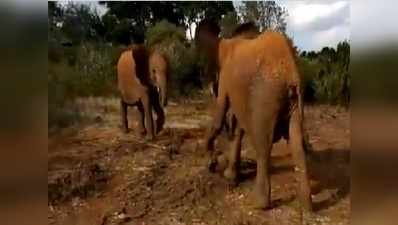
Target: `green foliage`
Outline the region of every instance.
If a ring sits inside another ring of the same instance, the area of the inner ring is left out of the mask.
[[[176,1],[166,2],[146,2],[145,4],[141,2],[108,2],[102,2],[109,10],[103,17],[103,21],[109,20],[108,16],[117,21],[110,26],[105,25],[107,33],[109,34],[107,40],[116,43],[128,44],[132,41],[136,43],[144,42],[145,33],[148,28],[153,26],[160,21],[165,20],[179,27],[182,27],[189,30],[192,38],[191,24],[197,23],[204,18],[210,18],[218,21],[221,17],[223,15],[230,11],[235,11],[231,1],[218,1],[196,2],[180,2]],[[122,22],[125,25],[121,26]]]
[[[80,116],[78,111],[72,104],[73,100],[80,96],[97,96],[112,95],[116,93],[116,59],[120,53],[119,49],[110,47],[102,44],[82,43],[81,45],[70,47],[63,47],[60,45],[50,44],[48,52],[48,102],[49,108],[48,113],[49,121],[49,126],[66,126],[78,120]]]
[[[314,102],[315,100],[315,93],[314,78],[316,77],[318,69],[318,66],[309,60],[303,57],[298,59],[298,62],[300,73],[302,77],[302,83],[304,91],[304,101],[309,102]]]
[[[224,15],[220,21],[221,32],[220,33],[222,38],[227,38],[231,37],[234,30],[238,27],[239,21],[238,21],[239,19],[237,14],[235,11],[231,11]]]
[[[200,86],[196,53],[195,49],[186,41],[184,30],[166,21],[162,21],[149,28],[146,34],[147,43],[148,47],[153,48],[164,54],[167,58],[169,63],[170,69],[169,73],[171,80],[170,88],[172,96],[189,94],[193,88]]]
[[[338,44],[336,49],[325,47],[319,52],[301,53],[301,57],[299,63],[300,71],[304,78],[303,80],[305,91],[305,100],[310,101],[327,102],[325,103],[348,105],[350,100],[350,96],[351,80],[349,71],[350,55],[350,47],[348,42],[345,41]]]
[[[174,41],[183,43],[187,41],[186,40],[185,33],[183,29],[165,20],[162,20],[162,21],[154,25],[154,26],[147,30],[146,35],[147,46],[152,46],[157,44],[161,42],[169,43]]]
[[[88,5],[83,4],[79,4],[72,2],[68,2],[67,6],[62,10],[62,16],[61,20],[62,24],[61,30],[65,37],[74,43],[78,43],[88,41],[94,41],[101,40],[105,33],[105,29],[99,16],[97,12],[92,10]]]
[[[118,51],[116,48],[112,48],[105,45],[88,43],[85,43],[81,45],[73,47],[61,47],[61,49],[49,50],[49,52],[54,52],[49,57],[49,65],[52,70],[48,72],[59,81],[64,82],[70,90],[69,93],[72,93],[77,96],[90,96],[105,95],[115,91],[113,86],[115,85],[116,76],[115,63],[116,65],[115,57]],[[59,61],[53,59],[55,58]]]
[[[279,5],[274,1],[246,1],[242,2],[238,8],[239,16],[243,22],[250,22],[250,21],[254,22],[261,32],[265,30],[269,29],[285,33],[287,24],[286,20],[287,14],[287,10]]]

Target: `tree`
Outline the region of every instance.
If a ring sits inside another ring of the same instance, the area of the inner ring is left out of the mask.
[[[48,2],[48,21],[49,29],[50,31],[54,29],[57,25],[57,24],[60,20],[62,13],[62,11],[60,7],[57,2],[56,2],[50,1],[52,2]]]
[[[192,25],[198,23],[201,19],[206,18],[214,19],[218,22],[221,18],[221,16],[234,9],[232,2],[217,1],[203,2],[182,2],[171,1],[167,2],[148,2],[144,3],[140,2],[100,2],[100,4],[104,4],[109,9],[105,16],[113,16],[117,20],[113,27],[106,26],[108,33],[112,33],[116,30],[118,30],[118,36],[129,37],[135,42],[143,42],[144,40],[145,32],[148,28],[165,19],[165,20],[178,26],[183,26],[186,30],[188,28],[191,40],[193,36]],[[121,28],[117,28],[121,22],[124,26]],[[113,35],[108,35],[108,37],[113,37]]]
[[[221,36],[224,38],[229,38],[237,27],[239,23],[239,19],[237,14],[235,11],[231,11],[224,15],[220,21],[221,32]]]
[[[147,3],[139,2],[105,2],[99,2],[104,5],[109,9],[102,19],[109,21],[106,25],[108,41],[116,42],[126,44],[130,44],[131,40],[133,42],[140,43],[144,41],[145,37],[145,31],[156,23],[164,19],[166,19],[177,26],[184,25],[184,15],[180,7],[178,2],[145,2]]]
[[[222,16],[231,11],[235,10],[233,5],[231,1],[203,1],[201,2],[179,2],[175,6],[178,10],[175,11],[182,13],[183,17],[183,24],[188,31],[191,39],[193,38],[193,34],[192,25],[197,25],[199,21],[205,18],[211,19],[217,21],[219,21],[222,17]]]
[[[249,1],[245,2],[242,2],[238,9],[239,15],[242,22],[247,22],[251,21],[255,23],[258,28],[259,26],[260,32],[268,29],[278,31],[284,33],[286,32],[286,24],[287,10],[279,5],[274,1]]]
[[[62,15],[61,24],[62,22],[61,30],[64,35],[74,43],[79,43],[83,41],[92,40],[101,40],[104,35],[105,35],[106,31],[101,20],[101,19],[96,11],[92,11],[88,5],[71,2],[67,2],[69,3],[62,9]]]

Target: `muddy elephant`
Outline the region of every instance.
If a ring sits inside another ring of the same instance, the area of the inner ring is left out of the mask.
[[[257,27],[256,26],[253,22],[247,22],[240,25],[232,32],[231,37],[232,38],[240,38],[251,39],[255,38],[260,34]],[[226,114],[225,119],[223,125],[223,127],[228,136],[229,139],[233,139],[236,129],[237,125],[237,121],[236,118],[231,110],[228,110]],[[216,76],[212,82],[211,81],[209,87],[212,98],[213,96],[216,100],[218,94],[219,74],[218,71],[215,72]]]
[[[132,106],[137,107],[139,112],[139,125],[144,134],[150,139],[154,138],[155,134],[162,130],[165,119],[163,108],[167,105],[168,66],[168,63],[165,57],[157,51],[148,49],[143,45],[132,45],[123,51],[118,61],[117,67],[118,87],[120,94],[120,106],[122,130],[128,133],[127,107]],[[153,123],[152,108],[157,115],[156,126],[154,127]]]
[[[220,133],[227,111],[231,110],[237,121],[237,134],[227,157],[228,163],[227,168],[224,172],[224,176],[228,179],[236,181],[238,174],[242,136],[247,136],[253,148],[256,152],[257,170],[253,202],[256,208],[271,208],[270,194],[271,190],[269,169],[272,144],[283,136],[288,141],[288,145],[292,152],[296,166],[295,170],[299,179],[299,187],[298,195],[304,208],[308,210],[312,209],[309,181],[303,143],[303,109],[301,80],[296,63],[296,55],[289,39],[277,32],[267,31],[253,38],[235,37],[228,39],[218,39],[220,29],[216,23],[204,19],[199,25],[196,31],[196,43],[199,49],[207,54],[209,60],[214,61],[219,71],[219,80],[217,102],[212,124],[205,141],[207,149],[211,156],[210,170],[217,162],[217,157],[214,153],[214,141]]]

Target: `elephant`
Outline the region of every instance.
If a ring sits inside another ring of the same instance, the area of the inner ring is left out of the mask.
[[[225,132],[230,140],[232,140],[235,133],[236,127],[236,120],[233,114],[229,109],[226,114],[226,116],[225,120],[223,124],[223,129],[224,127]],[[213,100],[216,100],[217,98],[217,94],[218,84],[217,79],[216,81],[212,81],[209,85],[210,94]]]
[[[241,38],[252,39],[258,36],[259,34],[258,29],[253,22],[247,22],[238,26],[232,33],[231,38],[237,37]],[[236,119],[231,110],[227,110],[226,117],[223,125],[224,125],[225,130],[228,135],[229,139],[233,139],[234,134],[236,129],[237,123]],[[217,98],[218,94],[219,73],[216,73],[216,77],[215,80],[210,83],[209,87],[211,95],[215,98]]]
[[[280,33],[272,31],[266,31],[251,38],[247,38],[240,36],[224,39],[218,37],[220,29],[216,23],[210,20],[204,19],[199,24],[196,30],[195,41],[199,50],[207,54],[208,60],[212,60],[217,66],[219,75],[218,96],[212,123],[205,140],[205,146],[210,155],[209,169],[213,170],[221,158],[214,153],[214,142],[221,130],[224,123],[227,111],[231,110],[237,121],[237,132],[230,150],[227,155],[227,167],[223,175],[228,179],[236,182],[239,167],[241,143],[243,137],[247,135],[252,146],[256,152],[257,170],[253,200],[255,208],[267,209],[271,207],[271,196],[270,175],[269,171],[272,143],[283,137],[288,141],[289,148],[292,152],[295,163],[295,170],[299,179],[299,187],[298,196],[304,208],[308,211],[312,210],[311,196],[305,155],[303,141],[303,110],[301,78],[297,67],[295,51],[290,40]]]
[[[165,119],[163,108],[167,106],[168,65],[167,58],[156,50],[148,49],[142,44],[138,45],[136,44],[128,47],[122,52],[117,64],[117,69],[118,87],[120,94],[120,109],[122,129],[126,134],[128,130],[127,110],[128,106],[133,106],[138,108],[139,122],[140,129],[146,134],[148,139],[154,139],[155,135],[154,129],[157,133],[162,130]],[[157,114],[156,127],[154,128],[152,113],[152,107]]]

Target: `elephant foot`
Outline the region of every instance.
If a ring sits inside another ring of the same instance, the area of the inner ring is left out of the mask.
[[[238,185],[238,177],[236,171],[232,171],[231,169],[227,168],[224,172],[224,174],[223,174],[226,179],[228,183],[228,188],[231,190],[237,187]]]
[[[145,141],[153,141],[155,138],[155,136],[153,135],[146,135],[145,137]]]
[[[229,168],[227,168],[224,172],[223,174],[225,178],[230,182],[228,183],[235,184],[237,183],[237,171],[233,169]]]
[[[309,199],[299,195],[301,207],[307,212],[311,212],[313,211],[311,199],[310,197]]]
[[[256,192],[255,192],[252,198],[253,198],[253,207],[256,209],[263,209],[261,210],[270,209],[271,207],[271,203],[269,197],[268,197],[264,194]]]
[[[156,134],[158,134],[163,130],[163,126],[161,125],[157,125],[155,129],[156,130]]]
[[[228,160],[224,155],[220,155],[215,158],[210,160],[208,164],[208,168],[211,173],[215,173],[221,171],[221,172],[224,171],[228,164]]]
[[[217,160],[211,159],[208,164],[208,166],[209,172],[214,173],[216,172],[217,165],[217,163],[218,165]]]
[[[227,168],[228,164],[228,160],[226,156],[222,154],[218,156],[217,159],[217,171],[223,171]]]
[[[147,135],[147,133],[145,129],[141,129],[143,130],[139,131],[139,134],[143,137]]]
[[[121,131],[125,134],[129,133],[129,129],[124,127],[121,127]]]

